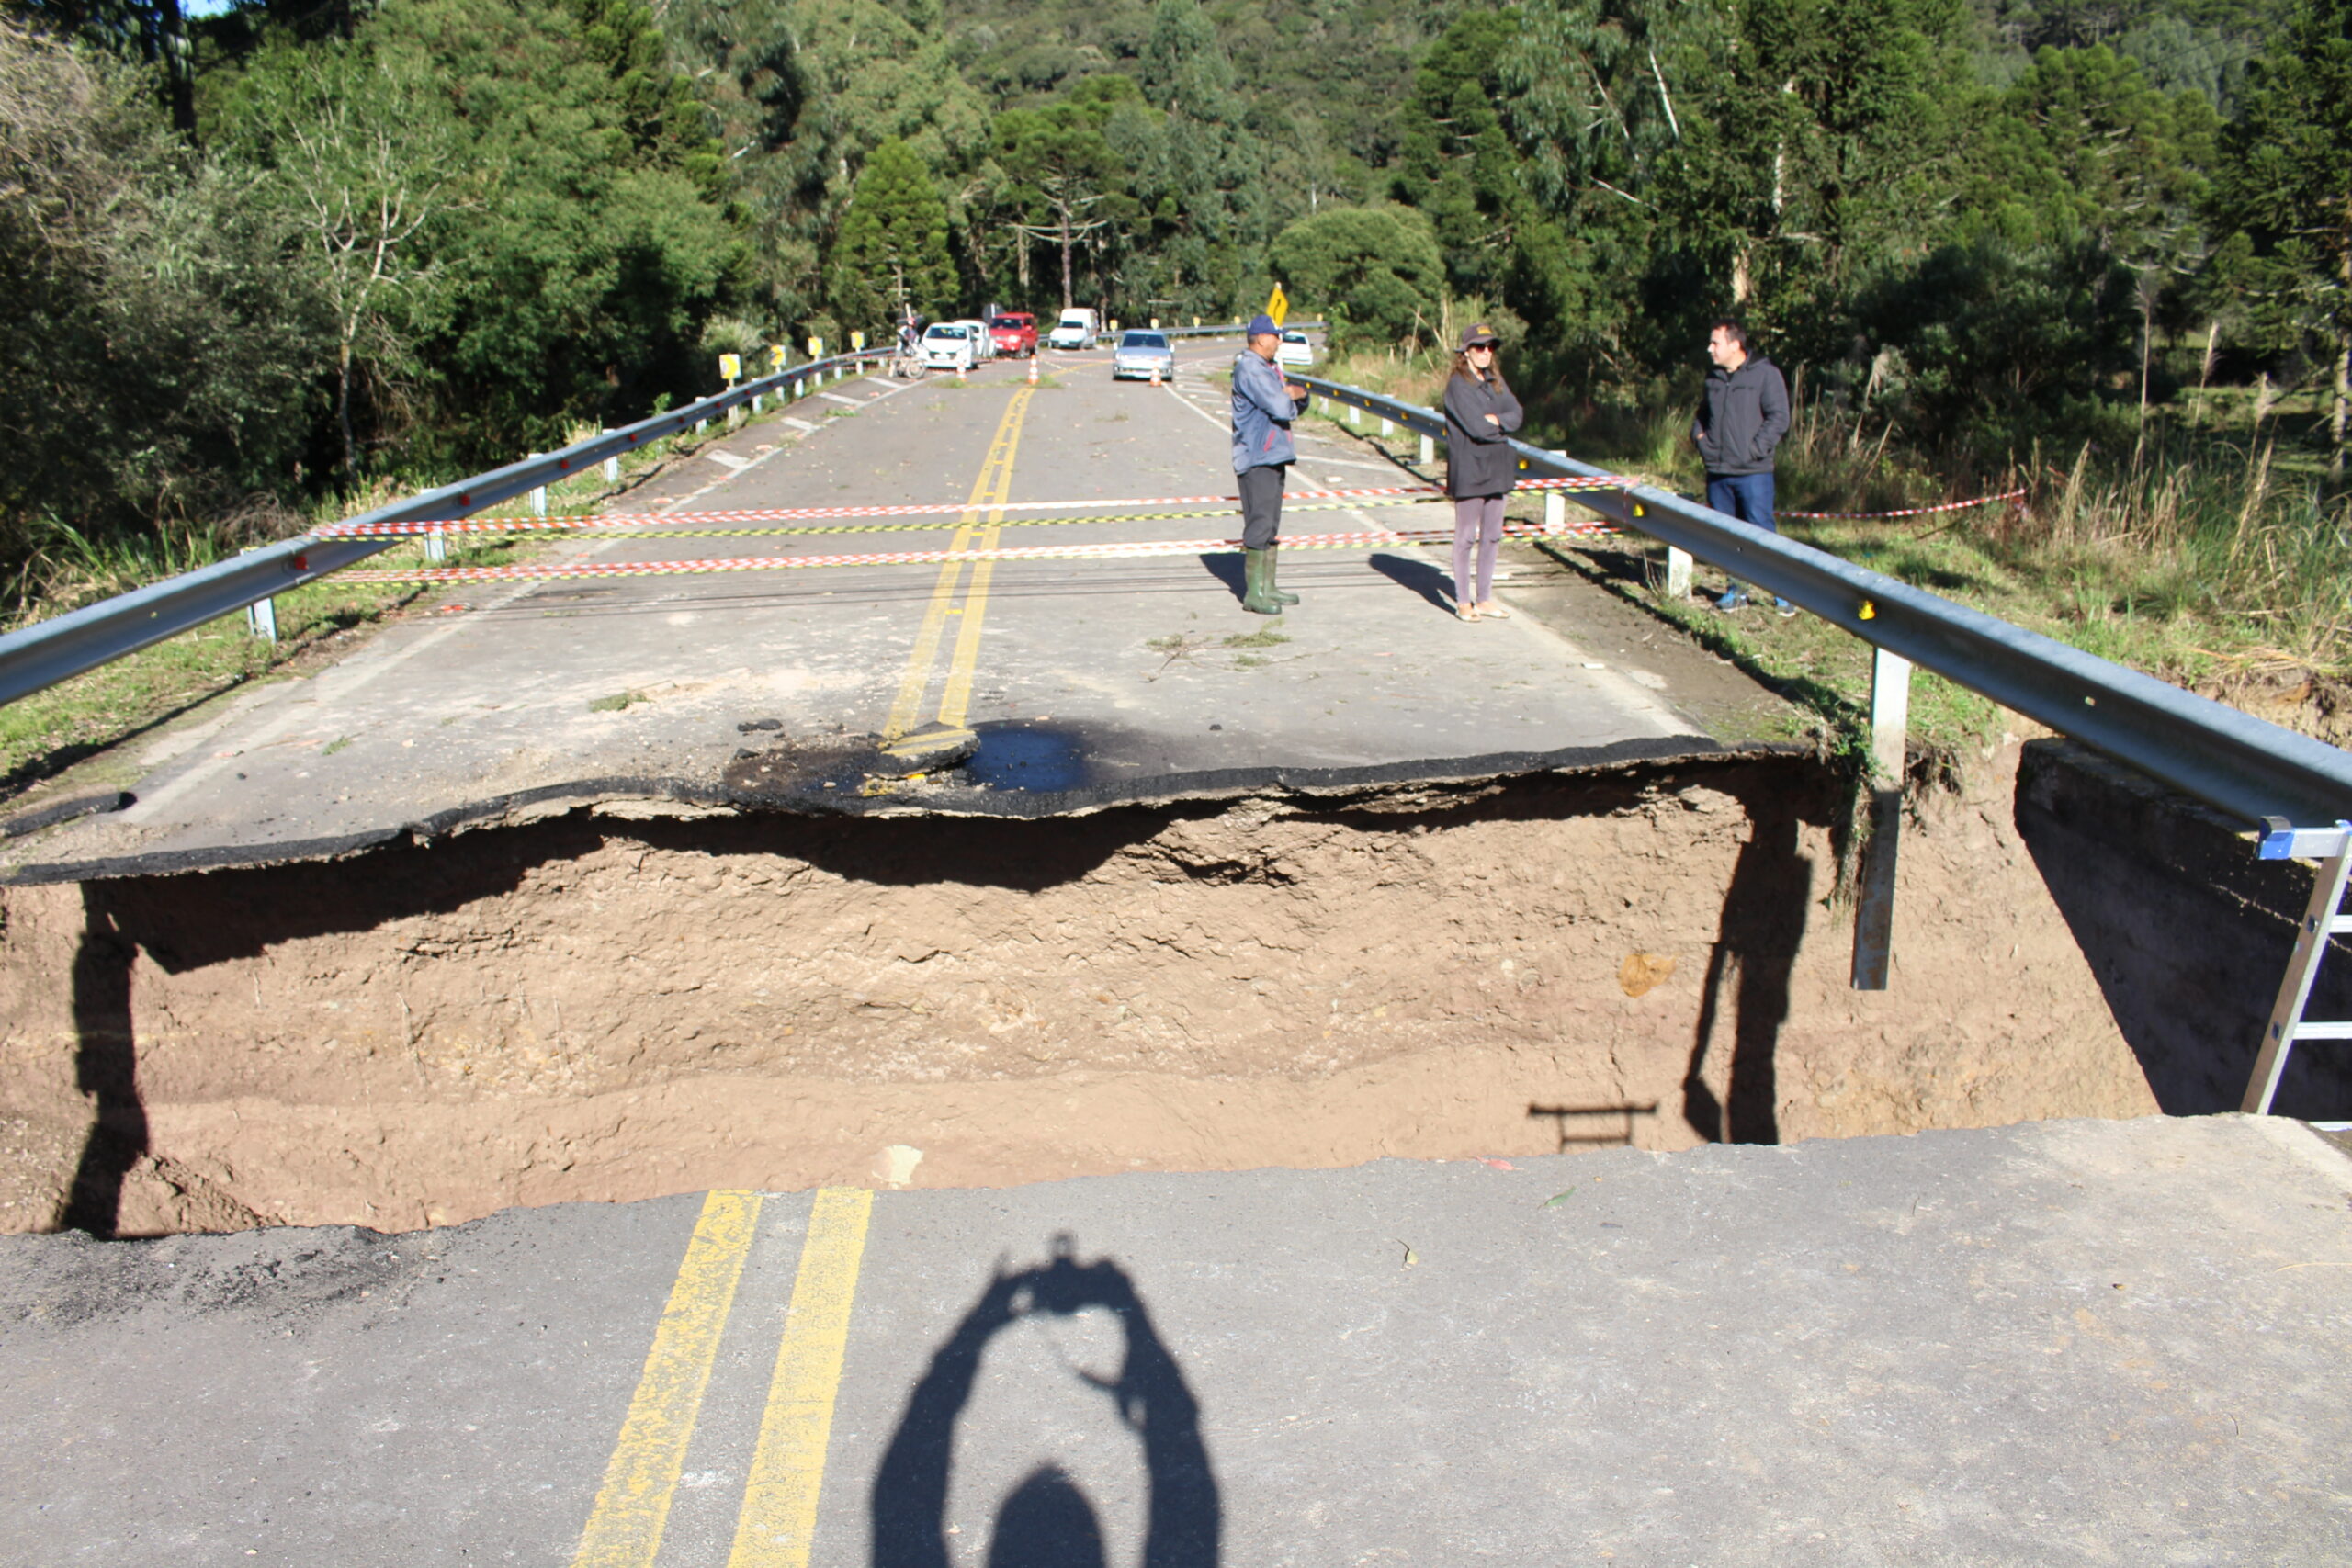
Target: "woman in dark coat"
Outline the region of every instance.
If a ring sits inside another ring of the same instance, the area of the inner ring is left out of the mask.
[[[1507,438],[1523,423],[1523,409],[1502,378],[1497,357],[1498,337],[1483,323],[1466,327],[1442,398],[1447,424],[1448,459],[1447,493],[1454,498],[1455,515],[1453,560],[1456,617],[1465,621],[1509,617],[1510,611],[1491,598],[1492,575],[1501,536],[1506,495],[1514,488],[1519,465]]]

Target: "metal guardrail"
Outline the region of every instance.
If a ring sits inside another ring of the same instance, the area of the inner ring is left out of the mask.
[[[0,636],[0,704],[5,704],[318,579],[401,543],[403,539],[316,538],[302,535]],[[556,482],[726,414],[757,398],[848,367],[887,363],[888,353],[870,349],[815,360],[745,382],[688,405],[563,448],[429,491],[348,520],[356,524],[456,519]]]
[[[1646,487],[1573,493],[1577,503],[1778,594],[1867,641],[2109,755],[2257,828],[2265,859],[2308,853],[2352,813],[2352,754],[1728,516],[1671,492]],[[1295,371],[1293,378],[1331,402],[1359,408],[1433,438],[1444,437],[1443,417],[1429,409]],[[1515,441],[1531,471],[1553,476],[1605,477],[1604,470]]]

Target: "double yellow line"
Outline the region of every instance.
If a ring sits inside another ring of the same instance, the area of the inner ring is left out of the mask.
[[[886,747],[917,728],[949,617],[961,619],[936,718],[941,726],[956,729],[966,725],[994,564],[990,559],[968,563],[949,559],[942,568],[882,734]],[[999,544],[1023,423],[1035,390],[1024,386],[1014,392],[995,434],[960,522],[947,547],[954,552],[993,548]],[[970,566],[969,587],[963,587],[966,564]]]
[[[575,1557],[572,1568],[652,1568],[764,1200],[759,1193],[715,1190],[707,1197]],[[815,1196],[728,1568],[807,1568],[831,1423],[872,1201],[869,1190],[826,1188]]]

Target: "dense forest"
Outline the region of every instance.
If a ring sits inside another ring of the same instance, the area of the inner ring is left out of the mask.
[[[1470,300],[1560,407],[1640,406],[1688,378],[1709,317],[1742,312],[1813,400],[1881,417],[1917,450],[2119,436],[2196,382],[2316,388],[2333,399],[2332,461],[2340,482],[2352,326],[2352,0],[263,0],[199,17],[174,0],[17,0],[0,32],[1,412],[14,460],[0,471],[0,565],[21,575],[58,539],[178,529],[222,538],[366,488],[443,477],[709,389],[718,352],[880,328],[901,305],[934,315],[1077,300],[1125,319],[1227,318],[1257,306],[1276,276],[1348,346],[1421,342]]]

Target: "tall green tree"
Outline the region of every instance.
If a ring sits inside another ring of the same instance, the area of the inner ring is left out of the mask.
[[[437,283],[413,319],[420,365],[401,400],[408,452],[435,463],[481,459],[557,441],[577,422],[615,423],[662,395],[694,389],[711,375],[697,347],[701,322],[742,286],[746,251],[718,188],[718,156],[700,107],[673,90],[633,89],[631,76],[655,71],[655,21],[642,0],[607,0],[591,13],[577,0],[385,0],[357,30],[354,43],[384,55],[396,80],[421,85],[435,100],[414,112],[449,116],[459,170],[453,204],[419,261],[437,268]]]
[[[1025,242],[1049,244],[1058,260],[1061,309],[1069,310],[1075,299],[1075,251],[1081,240],[1129,228],[1139,214],[1139,206],[1125,189],[1130,172],[1104,132],[1104,125],[1118,107],[1141,101],[1133,81],[1124,76],[1107,75],[1084,85],[1093,89],[1036,109],[1008,109],[998,117],[994,129],[994,157],[1006,177],[1001,192],[1013,212],[1012,222]]]
[[[2334,369],[2329,480],[2339,489],[2344,482],[2347,428],[2352,425],[2352,0],[2301,0],[2287,29],[2250,73],[2243,114],[2225,135],[2216,212],[2222,222],[2243,237],[2245,287],[2270,305],[2295,333],[2320,343]]]
[[[1290,226],[1273,242],[1272,263],[1302,310],[1320,313],[1331,321],[1334,344],[1345,347],[1433,341],[1438,332],[1445,265],[1430,220],[1417,209],[1392,205],[1374,208],[1329,208]]]
[[[881,142],[903,141],[941,185],[955,193],[989,151],[989,114],[981,96],[964,79],[933,16],[866,0],[670,0],[662,19],[679,58],[697,75],[724,141],[727,187],[757,237],[751,258],[758,307],[779,321],[809,321],[823,306],[825,275],[820,262],[842,220],[858,175]]]
[[[844,328],[861,324],[869,332],[901,319],[910,309],[926,314],[938,313],[955,301],[956,276],[948,248],[947,209],[937,185],[911,146],[894,139],[877,147],[858,176],[830,260],[830,293]]]
[[[253,199],[276,210],[291,240],[288,258],[328,312],[334,330],[334,410],[345,479],[355,483],[362,473],[361,437],[355,399],[371,387],[380,393],[417,372],[419,325],[435,310],[429,294],[440,273],[433,258],[434,231],[477,194],[464,179],[463,151],[454,118],[428,84],[411,75],[415,56],[332,39],[306,45],[280,34],[247,62],[226,114],[224,152],[255,173]]]
[[[143,76],[107,59],[40,38],[0,19],[0,425],[10,457],[0,468],[0,570],[14,572],[50,540],[177,532],[234,509],[250,492],[294,487],[321,405],[315,392],[328,330],[314,295],[283,260],[294,239],[267,207],[249,200],[249,179],[191,149],[170,130]]]

